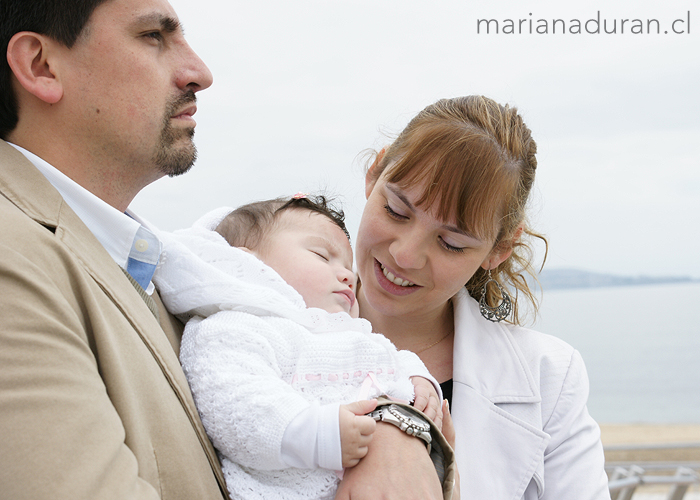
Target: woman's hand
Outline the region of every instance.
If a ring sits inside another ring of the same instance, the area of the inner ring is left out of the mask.
[[[442,404],[443,420],[442,432],[450,446],[455,450],[455,436],[456,438],[455,430],[449,407],[449,402],[445,399]],[[460,492],[460,478],[458,468],[455,466],[455,486],[452,498],[454,500],[460,500],[461,497]]]
[[[443,498],[441,486],[434,466],[430,458],[423,441],[402,431],[393,425],[380,422],[377,426],[367,454],[355,467],[345,470],[345,475],[339,486],[335,499],[340,500],[439,500]]]
[[[449,445],[451,446],[454,451],[455,445],[456,437],[455,432],[454,425],[449,408],[449,404],[446,398],[442,403],[442,409],[443,419],[442,432]]]

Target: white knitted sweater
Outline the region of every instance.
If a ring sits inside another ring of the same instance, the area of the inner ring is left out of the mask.
[[[330,314],[320,309],[306,308],[302,297],[273,270],[251,255],[231,246],[218,234],[199,223],[191,229],[159,235],[165,247],[154,280],[167,309],[187,321],[181,345],[180,358],[206,431],[219,452],[231,499],[310,499],[333,498],[338,484],[338,475],[331,470],[289,468],[281,459],[281,445],[286,428],[298,414],[313,404],[349,403],[358,399],[360,387],[371,373],[378,383],[366,397],[375,397],[381,393],[405,400],[413,400],[413,386],[408,377],[418,375],[432,379],[419,358],[409,351],[398,351],[388,339],[372,332],[369,322],[341,313]]]

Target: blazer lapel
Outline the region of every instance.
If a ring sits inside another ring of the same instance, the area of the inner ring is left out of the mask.
[[[454,298],[456,334],[455,339],[453,376],[454,380],[452,412],[459,417],[455,420],[456,434],[456,452],[464,496],[476,499],[516,500],[521,498],[533,477],[541,491],[542,486],[544,451],[550,438],[542,429],[539,405],[541,401],[538,387],[509,329],[503,325],[487,322],[480,317],[476,302],[463,291]]]
[[[225,483],[216,454],[202,426],[186,379],[179,363],[178,356],[157,319],[124,274],[122,270],[112,259],[104,248],[43,175],[20,153],[4,141],[0,141],[0,155],[3,159],[3,167],[0,171],[0,189],[6,197],[37,222],[53,230],[57,238],[80,259],[88,272],[127,319],[152,354],[188,416],[207,455],[221,487],[226,491]]]

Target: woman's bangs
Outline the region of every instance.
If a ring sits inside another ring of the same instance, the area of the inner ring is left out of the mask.
[[[403,188],[420,185],[425,187],[416,203],[420,206],[436,207],[435,215],[443,221],[456,224],[459,228],[483,241],[496,240],[499,228],[498,221],[505,205],[505,195],[509,190],[503,181],[504,158],[500,155],[492,140],[478,130],[466,136],[463,128],[453,134],[445,134],[444,128],[438,137],[424,137],[422,141],[410,140],[406,142],[412,146],[401,152],[401,157],[391,168],[388,177],[389,182],[395,183]]]

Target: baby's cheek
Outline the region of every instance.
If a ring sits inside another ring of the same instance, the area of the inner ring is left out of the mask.
[[[354,304],[352,305],[350,310],[349,313],[353,318],[358,318],[359,316],[359,301],[355,300]]]

